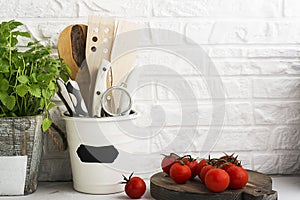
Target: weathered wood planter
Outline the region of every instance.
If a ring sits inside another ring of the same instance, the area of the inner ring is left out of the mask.
[[[43,135],[41,127],[43,116],[39,114],[38,116],[20,117],[16,117],[0,118],[0,175],[1,179],[0,184],[0,195],[21,195],[33,193],[37,188],[38,171],[42,153]]]

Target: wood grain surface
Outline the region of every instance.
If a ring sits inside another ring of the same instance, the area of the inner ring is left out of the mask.
[[[228,189],[223,192],[219,193],[214,193],[209,191],[201,181],[197,178],[188,182],[184,184],[177,184],[166,174],[162,172],[153,175],[150,180],[150,192],[152,197],[158,200],[202,200],[200,199],[207,200],[277,200],[277,192],[272,189],[272,179],[268,176],[264,174],[257,172],[248,170],[249,178],[247,185],[242,189],[234,190]]]

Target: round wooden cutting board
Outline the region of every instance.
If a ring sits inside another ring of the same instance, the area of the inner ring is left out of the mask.
[[[184,184],[177,184],[166,174],[162,172],[153,175],[150,180],[150,191],[152,197],[158,200],[277,200],[277,192],[272,189],[272,181],[271,177],[261,173],[253,171],[248,170],[249,179],[247,185],[242,189],[234,190],[228,189],[223,192],[219,193],[214,193],[209,191],[201,182],[197,177],[193,180],[189,181]]]

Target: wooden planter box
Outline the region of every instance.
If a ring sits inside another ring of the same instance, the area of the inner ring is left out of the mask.
[[[0,118],[0,175],[1,179],[0,184],[0,195],[21,195],[33,193],[37,188],[38,171],[42,153],[43,135],[41,127],[43,116],[39,115],[38,116],[18,117]]]

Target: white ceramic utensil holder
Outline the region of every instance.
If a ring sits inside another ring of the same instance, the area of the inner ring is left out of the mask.
[[[122,129],[121,128],[123,123],[136,119],[138,115],[135,112],[129,115],[114,117],[91,118],[79,117],[71,117],[64,115],[64,118],[66,122],[67,137],[68,141],[74,189],[80,192],[92,194],[107,194],[120,192],[124,191],[124,185],[120,183],[123,180],[122,173],[114,168],[112,166],[113,161],[118,157],[118,152],[112,144],[112,142],[105,137],[106,134],[123,135]],[[113,152],[108,152],[107,147],[113,147]],[[94,151],[95,148],[100,148],[100,153],[98,150]],[[93,159],[98,159],[99,162],[94,162]],[[114,158],[108,157],[112,154]],[[102,160],[101,155],[105,157]],[[88,148],[81,148],[84,146]]]

